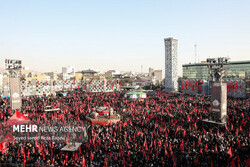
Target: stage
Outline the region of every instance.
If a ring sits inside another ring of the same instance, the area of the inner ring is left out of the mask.
[[[72,142],[70,142],[69,145],[64,146],[61,150],[62,151],[71,151],[72,152],[77,151],[79,147],[82,143],[78,143],[76,142],[74,147],[72,144]]]

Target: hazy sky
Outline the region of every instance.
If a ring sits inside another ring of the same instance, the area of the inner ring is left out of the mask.
[[[4,58],[13,58],[23,60],[23,65],[37,71],[56,71],[61,72],[61,67],[71,65],[75,66],[77,70],[86,69],[90,68],[103,70],[116,69],[122,71],[141,71],[141,65],[143,65],[143,71],[147,72],[149,67],[164,70],[165,61],[164,38],[171,37],[179,38],[178,56],[179,60],[179,67],[184,63],[194,62],[194,45],[196,42],[198,56],[200,60],[204,60],[208,57],[230,56],[232,60],[249,60],[250,54],[250,12],[249,8],[250,4],[250,0],[154,0],[39,0],[0,0],[0,68],[4,68]]]

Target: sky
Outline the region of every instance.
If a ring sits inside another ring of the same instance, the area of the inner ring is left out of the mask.
[[[179,73],[181,76],[181,65],[195,62],[195,53],[194,44],[197,44],[197,60],[205,60],[209,57],[222,57],[229,56],[232,61],[245,60],[250,60],[250,12],[249,8],[250,4],[249,0],[160,0],[36,0],[0,0],[0,68],[4,68],[4,58],[22,59],[23,65],[33,70],[42,72],[51,71],[61,72],[61,66],[75,66],[77,70],[90,69],[88,68],[104,71],[112,69],[123,71],[130,71],[141,72],[141,66],[143,66],[143,72],[148,72],[148,68],[161,69],[165,72],[165,53],[164,38],[173,37],[178,39],[178,59]]]

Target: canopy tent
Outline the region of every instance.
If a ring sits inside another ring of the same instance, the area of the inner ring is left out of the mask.
[[[146,92],[146,90],[145,90],[140,87],[141,88],[136,89],[135,92]]]
[[[131,98],[135,99],[140,98],[146,98],[147,97],[146,93],[142,92],[129,92],[125,94],[124,97],[127,98]]]
[[[7,121],[2,123],[4,126],[8,126],[22,124],[27,123],[31,120],[18,111],[16,111],[14,115]]]

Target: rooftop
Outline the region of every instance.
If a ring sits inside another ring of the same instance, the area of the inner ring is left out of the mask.
[[[195,66],[207,66],[207,63],[202,62],[200,63],[183,64],[182,66],[184,67]],[[232,65],[239,64],[250,64],[250,60],[247,60],[243,61],[233,61],[227,62]]]

